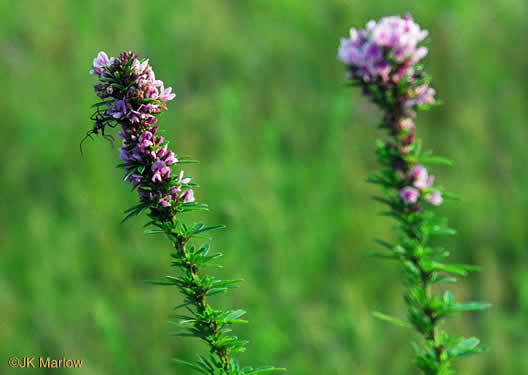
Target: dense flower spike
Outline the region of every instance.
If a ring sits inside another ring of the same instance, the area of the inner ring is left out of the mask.
[[[102,122],[118,121],[123,131],[117,135],[124,141],[120,151],[120,157],[126,169],[126,181],[137,187],[142,202],[155,205],[158,217],[172,217],[178,210],[178,203],[194,203],[194,195],[190,186],[190,177],[183,180],[174,176],[170,166],[178,162],[174,152],[169,150],[164,138],[157,135],[157,115],[166,108],[166,102],[174,98],[170,87],[165,89],[162,81],[156,79],[153,71],[147,60],[141,62],[133,52],[126,52],[117,58],[108,58],[105,52],[100,52],[94,61],[91,73],[100,76],[101,82],[94,87],[97,94],[104,102],[99,105],[106,105],[107,109],[103,111],[98,107],[97,112],[101,117]],[[184,193],[179,195],[170,193],[175,189],[184,189]]]
[[[120,125],[121,131],[116,135],[122,139],[122,147],[118,150],[125,174],[125,178],[139,194],[140,203],[128,210],[125,220],[148,210],[151,220],[148,224],[156,228],[149,233],[164,233],[172,242],[175,252],[171,254],[173,266],[180,268],[181,274],[177,277],[168,276],[155,284],[176,286],[185,297],[185,303],[179,308],[186,308],[185,315],[174,315],[182,321],[172,322],[185,332],[178,335],[197,337],[209,345],[210,353],[209,359],[201,355],[196,363],[174,360],[203,374],[218,375],[246,375],[283,370],[269,366],[262,368],[240,367],[231,354],[243,351],[246,342],[229,335],[231,325],[246,322],[238,318],[246,313],[242,310],[215,311],[207,302],[208,297],[236,286],[237,280],[218,280],[210,276],[199,276],[200,267],[217,266],[211,262],[220,257],[220,253],[208,255],[209,245],[205,244],[198,248],[188,242],[204,233],[224,226],[205,227],[203,223],[188,225],[181,220],[179,213],[194,210],[205,210],[208,206],[196,203],[190,177],[185,176],[183,170],[176,172],[175,164],[189,162],[168,149],[168,145],[164,138],[158,134],[157,117],[166,108],[166,102],[174,98],[171,87],[165,87],[162,81],[157,80],[148,60],[141,61],[133,52],[125,52],[116,58],[109,58],[103,51],[94,60],[90,73],[100,78],[94,92],[103,100],[95,105],[96,109],[92,117],[95,122],[94,128],[87,135],[104,133],[106,126],[113,127]]]
[[[444,219],[434,215],[433,207],[443,204],[445,193],[433,186],[435,180],[423,164],[430,163],[448,163],[447,160],[422,152],[415,135],[416,127],[413,120],[418,110],[426,109],[435,103],[435,90],[430,87],[428,78],[419,62],[427,55],[427,49],[419,45],[427,36],[429,32],[420,28],[410,16],[400,17],[383,17],[379,22],[371,21],[361,30],[351,29],[349,38],[342,39],[338,52],[338,59],[346,64],[349,76],[353,83],[361,87],[364,94],[384,111],[384,121],[379,127],[387,131],[387,139],[378,141],[377,157],[384,170],[369,177],[370,182],[380,185],[385,195],[377,199],[389,207],[388,215],[395,218],[399,223],[400,245],[391,245],[381,241],[390,251],[379,255],[385,258],[400,260],[404,268],[408,292],[405,297],[410,322],[424,336],[425,346],[417,349],[417,365],[424,375],[452,375],[451,361],[456,358],[482,351],[478,348],[479,340],[475,338],[466,339],[453,337],[438,329],[438,324],[441,319],[457,312],[484,309],[490,305],[483,303],[457,304],[450,292],[446,291],[442,299],[431,294],[431,284],[453,281],[452,277],[444,274],[464,275],[475,268],[464,265],[443,264],[442,260],[448,255],[443,249],[429,245],[430,235],[452,233],[452,229],[446,228]],[[394,322],[393,318],[378,314]]]

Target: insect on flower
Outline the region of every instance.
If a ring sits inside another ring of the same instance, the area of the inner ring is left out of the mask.
[[[104,103],[97,103],[95,111],[90,118],[94,123],[93,128],[88,131],[85,136],[80,143],[80,151],[82,155],[82,145],[87,138],[93,139],[91,135],[95,135],[102,134],[103,138],[107,140],[113,145],[114,137],[108,134],[105,134],[105,130],[106,126],[114,128],[119,124],[113,117],[109,117],[106,110],[102,110],[100,107]]]

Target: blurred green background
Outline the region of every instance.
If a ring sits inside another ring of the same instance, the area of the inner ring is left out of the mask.
[[[143,284],[143,280],[159,278],[169,272],[169,244],[163,239],[143,235],[144,216],[120,225],[122,214],[137,198],[121,180],[117,148],[101,139],[84,143],[84,158],[79,153],[79,141],[91,127],[89,106],[98,100],[91,89],[96,80],[88,74],[93,57],[102,49],[113,55],[130,48],[149,58],[158,76],[178,94],[160,121],[174,150],[202,161],[184,169],[202,186],[195,195],[212,207],[209,214],[198,215],[210,224],[225,223],[229,229],[214,234],[213,246],[225,252],[219,277],[246,279],[241,288],[212,300],[215,306],[246,308],[250,325],[238,328],[239,335],[252,341],[240,359],[243,364],[285,366],[291,374],[353,374],[372,375],[413,374],[411,339],[419,339],[413,332],[378,321],[370,315],[374,310],[405,316],[398,266],[366,257],[376,247],[373,238],[392,239],[391,221],[375,215],[382,207],[370,199],[377,189],[365,182],[368,171],[375,169],[374,146],[380,114],[356,89],[347,89],[344,68],[336,59],[337,44],[351,26],[362,26],[370,19],[409,11],[432,35],[427,65],[444,106],[418,115],[418,131],[426,146],[456,162],[454,168],[434,168],[438,183],[466,198],[461,203],[448,203],[440,209],[460,234],[442,241],[453,253],[452,260],[480,264],[484,270],[457,284],[454,291],[459,300],[489,300],[494,308],[447,322],[447,329],[480,337],[491,352],[458,362],[459,374],[528,375],[528,243],[527,105],[528,3],[523,0],[457,1],[234,0],[126,1],[1,1],[0,6],[0,65],[3,87],[0,235],[0,373],[15,373],[6,366],[9,356],[46,356],[84,360],[83,368],[62,371],[73,374],[186,374],[190,372],[169,362],[173,356],[189,360],[206,348],[201,343],[169,336],[168,314],[181,300],[175,290]]]

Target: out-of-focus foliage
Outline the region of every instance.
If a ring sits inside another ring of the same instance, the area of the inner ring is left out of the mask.
[[[197,343],[169,336],[167,320],[172,308],[181,302],[177,292],[142,283],[168,271],[170,249],[162,237],[155,241],[142,235],[142,219],[120,224],[123,210],[135,203],[135,195],[121,180],[117,149],[101,139],[84,143],[84,157],[80,157],[78,142],[89,128],[94,79],[88,75],[92,60],[100,49],[115,55],[128,47],[150,58],[157,74],[178,93],[162,120],[173,149],[202,161],[186,168],[201,186],[197,198],[211,206],[211,214],[195,216],[211,224],[226,223],[229,229],[215,235],[214,246],[224,251],[224,269],[216,271],[219,277],[246,279],[241,288],[218,300],[221,306],[244,306],[250,323],[238,332],[252,341],[240,362],[255,365],[271,363],[288,368],[290,374],[398,374],[414,372],[408,330],[396,328],[370,316],[375,310],[397,315],[404,310],[397,266],[365,257],[376,245],[373,238],[391,238],[391,221],[375,215],[380,205],[368,199],[377,189],[366,183],[367,172],[375,168],[375,125],[381,114],[355,90],[347,89],[343,66],[335,59],[339,38],[352,26],[364,25],[368,19],[409,11],[431,34],[427,67],[444,105],[420,116],[417,130],[425,145],[454,160],[455,167],[434,169],[439,182],[465,198],[461,203],[447,203],[441,210],[459,234],[447,242],[455,262],[481,264],[483,271],[456,285],[455,296],[461,300],[487,300],[495,305],[491,310],[446,323],[462,335],[477,335],[492,351],[457,364],[461,374],[528,374],[528,250],[528,199],[526,157],[528,85],[525,80],[528,31],[525,20],[528,4],[522,0],[399,2],[269,0],[235,1],[55,1],[0,2],[0,64],[3,86],[0,235],[2,256],[0,264],[0,360],[15,356],[47,356],[85,360],[83,368],[64,371],[73,374],[185,374],[189,371],[170,362],[172,357],[193,359]]]

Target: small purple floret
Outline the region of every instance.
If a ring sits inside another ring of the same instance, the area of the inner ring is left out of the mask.
[[[400,192],[399,197],[407,204],[415,204],[418,200],[420,193],[416,188],[410,187],[404,187]]]
[[[434,181],[434,176],[429,176],[426,168],[422,165],[417,165],[410,171],[410,176],[413,181],[413,185],[417,188],[421,190],[427,189],[433,185]]]
[[[442,194],[440,191],[435,191],[426,196],[426,200],[433,205],[438,206],[439,206],[443,203],[443,199]]]
[[[111,64],[116,60],[112,57],[110,60],[107,55],[104,51],[101,51],[93,61],[93,68],[90,72],[90,74],[95,75],[101,76],[103,73],[105,68]]]
[[[126,105],[124,101],[125,100],[117,100],[113,103],[110,103],[106,105],[110,108],[107,110],[107,114],[111,116],[115,119],[118,119],[124,116],[126,116]]]

